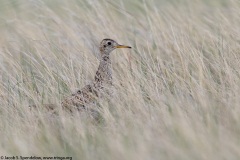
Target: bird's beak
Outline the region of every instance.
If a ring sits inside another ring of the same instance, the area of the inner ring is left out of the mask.
[[[116,48],[132,48],[129,46],[121,45],[117,45],[119,46],[116,46]]]

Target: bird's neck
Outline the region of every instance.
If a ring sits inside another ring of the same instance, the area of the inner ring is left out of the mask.
[[[101,60],[97,71],[95,77],[95,82],[98,83],[110,83],[111,85],[112,81],[112,69],[110,55],[108,54],[102,54]]]

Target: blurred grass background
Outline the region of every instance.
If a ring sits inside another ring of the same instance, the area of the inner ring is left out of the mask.
[[[76,159],[170,159],[174,160],[211,159],[240,159],[240,154],[240,85],[239,64],[240,34],[239,29],[240,23],[239,0],[170,0],[140,0],[101,1],[93,0],[50,0],[1,0],[0,5],[0,99],[1,103],[0,114],[0,155],[43,156],[70,156]],[[112,54],[115,95],[110,101],[99,101],[104,122],[100,124],[96,124],[81,116],[62,115],[55,117],[47,113],[41,108],[41,104],[54,103],[59,104],[64,97],[92,81],[98,65],[99,55],[98,46],[100,41],[105,38],[111,38],[122,44],[133,46],[131,50],[116,50]],[[30,103],[39,105],[38,112],[33,112],[27,108]]]

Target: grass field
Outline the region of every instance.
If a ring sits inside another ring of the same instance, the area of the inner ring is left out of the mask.
[[[0,156],[35,156],[42,157],[47,156],[70,157],[81,160],[150,160],[154,159],[177,160],[240,160],[240,10],[240,2],[236,0],[173,0],[169,1],[165,0],[98,0],[1,0],[0,7]],[[98,48],[100,41],[105,38],[112,38],[121,44],[130,45],[132,49],[117,49],[111,55],[113,66],[113,73],[115,93],[111,99],[99,101],[100,110],[103,121],[99,124],[94,123],[85,116],[61,114],[60,116],[52,116],[43,109],[42,104],[54,103],[59,104],[63,98],[92,81],[99,62],[99,53]],[[30,111],[28,106],[35,103],[39,106],[37,111]]]

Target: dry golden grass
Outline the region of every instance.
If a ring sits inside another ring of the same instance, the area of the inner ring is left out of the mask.
[[[147,1],[122,0],[118,1],[76,0],[43,0],[33,1],[1,0],[0,5],[0,97],[1,104],[0,113],[0,156],[69,156],[75,159],[86,159],[123,160],[136,159],[140,160],[153,159],[188,160],[197,159],[201,160],[240,159],[240,30],[240,3],[236,0],[218,0],[206,1],[202,0],[166,1],[151,0]],[[87,84],[92,80],[98,65],[98,44],[104,38],[111,38],[122,44],[130,45],[134,48],[130,50],[117,50],[112,53],[114,84],[116,89],[114,99],[99,101],[100,111],[104,121],[98,124],[93,123],[88,117],[76,115],[70,116],[63,113],[59,116],[53,116],[42,109],[40,104],[54,103],[59,104],[65,96]],[[28,104],[36,104],[40,107],[35,113],[28,110]]]

